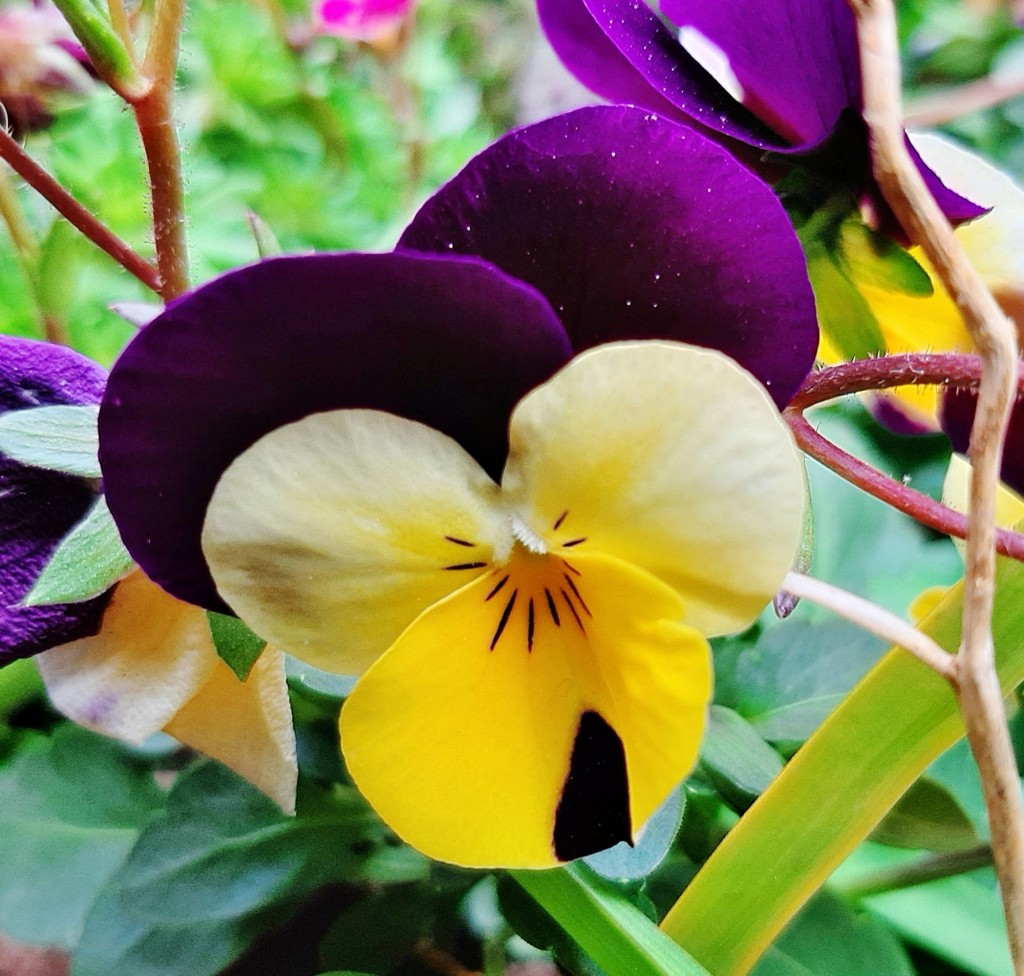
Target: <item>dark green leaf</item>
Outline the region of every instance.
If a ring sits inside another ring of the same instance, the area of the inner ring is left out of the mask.
[[[33,606],[84,601],[103,593],[132,570],[134,561],[122,543],[118,530],[111,516],[104,496],[100,496],[85,518],[74,527],[61,543],[23,602],[27,606]]]
[[[76,961],[75,976],[213,976],[239,955],[257,935],[285,922],[305,895],[327,883],[359,884],[372,880],[384,883],[418,880],[426,876],[427,861],[407,848],[392,846],[386,829],[352,788],[338,787],[329,792],[312,787],[300,792],[298,816],[285,817],[273,802],[217,763],[202,763],[180,777],[168,799],[167,812],[146,829],[126,862],[105,887],[88,917]]]
[[[949,791],[934,779],[922,778],[904,795],[871,834],[872,840],[892,846],[938,852],[963,850],[977,846],[980,840],[968,815]]]
[[[148,769],[130,763],[119,745],[68,723],[59,725],[51,738],[34,735],[23,741],[10,762],[0,769],[0,923],[2,933],[30,943],[71,948],[77,943],[87,911],[100,888],[128,855],[142,826],[164,801]]]
[[[101,478],[101,473],[97,455],[98,443],[97,426],[98,406],[53,405],[35,407],[8,412],[0,416],[0,452],[23,464],[89,478]]]
[[[266,642],[256,635],[238,618],[210,611],[208,615],[209,625],[217,653],[221,658],[234,672],[240,681],[245,681],[266,645]]]
[[[749,806],[781,771],[783,767],[782,759],[746,720],[734,711],[719,705],[711,705],[708,726],[700,752],[700,767],[704,774],[727,800],[741,810]]]
[[[622,842],[607,850],[583,859],[590,868],[603,877],[613,880],[640,879],[651,873],[661,862],[670,850],[682,821],[684,806],[684,793],[677,789],[672,792],[667,799],[643,826],[633,845]]]
[[[811,900],[764,955],[752,972],[751,976],[914,976],[914,970],[899,942],[886,928],[870,917],[856,913],[835,895],[820,893]]]

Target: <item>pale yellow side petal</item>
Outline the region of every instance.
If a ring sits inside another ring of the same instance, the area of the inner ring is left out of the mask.
[[[54,707],[81,725],[129,742],[139,742],[163,728],[180,708],[207,682],[217,662],[205,611],[170,597],[139,570],[117,584],[98,634],[46,651],[35,658]]]
[[[804,492],[801,464],[789,431],[762,386],[723,354],[676,343],[648,342],[605,345],[580,356],[518,404],[510,424],[511,455],[502,481],[531,531],[552,549],[607,553],[650,571],[683,595],[688,623],[707,634],[735,631],[748,625],[777,591],[794,557],[800,537]]]
[[[294,813],[298,771],[295,739],[285,674],[284,654],[268,646],[254,665],[246,681],[242,683],[230,668],[218,658],[209,679],[193,698],[184,705],[165,727],[165,731],[182,742],[223,763],[277,802],[286,813]]]
[[[972,468],[967,458],[958,454],[952,454],[943,487],[942,498],[944,503],[959,512],[966,513],[968,508],[970,481]],[[1016,492],[1004,484],[1000,483],[996,495],[996,523],[999,527],[1013,528],[1024,519],[1024,499]],[[960,540],[953,540],[961,544]]]
[[[947,185],[980,206],[990,208],[991,212],[957,228],[956,234],[972,263],[990,287],[997,291],[1019,291],[1024,289],[1024,191],[1009,175],[950,139],[929,133],[913,133],[910,138],[926,163]]]
[[[580,554],[569,569],[560,557],[535,555],[518,546],[507,564],[426,611],[362,677],[341,710],[342,750],[354,781],[381,816],[406,841],[434,858],[469,866],[544,867],[630,838],[693,766],[704,727],[711,682],[710,651],[700,633],[679,623],[684,608],[678,595],[654,577],[616,559]],[[602,732],[581,748],[584,729]]]
[[[509,549],[508,522],[496,504],[498,489],[474,460],[450,438],[418,423],[376,411],[346,410],[313,415],[273,431],[236,459],[219,482],[209,508],[203,534],[203,548],[220,593],[250,627],[273,644],[318,667],[339,673],[359,674],[394,641],[419,612],[480,574],[498,548]]]

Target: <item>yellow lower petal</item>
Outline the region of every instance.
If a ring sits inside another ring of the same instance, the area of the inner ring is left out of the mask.
[[[218,661],[204,611],[171,597],[138,570],[117,585],[97,635],[60,646],[38,655],[36,660],[54,707],[81,725],[123,740],[137,743],[163,728],[183,705],[206,683]]]
[[[422,614],[358,682],[341,715],[342,748],[353,779],[385,821],[408,842],[436,859],[472,866],[542,867],[616,843],[642,824],[693,766],[703,730],[711,682],[709,646],[699,633],[679,623],[684,608],[678,595],[650,574],[605,556],[539,556],[517,546],[506,566],[470,584]]]
[[[294,813],[297,776],[296,746],[285,674],[284,654],[274,648],[266,647],[245,682],[241,682],[230,668],[219,658],[207,681],[194,697],[184,705],[165,727],[165,731],[182,742],[223,763],[273,799],[288,813]]]

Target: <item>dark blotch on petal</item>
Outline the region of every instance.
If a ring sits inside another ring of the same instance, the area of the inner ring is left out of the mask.
[[[576,351],[613,340],[661,338],[687,342],[724,351],[760,379],[780,406],[786,404],[812,367],[819,333],[803,253],[781,205],[768,187],[709,140],[684,127],[634,108],[593,106],[513,132],[476,157],[422,208],[400,241],[400,248],[479,255],[539,289],[560,313]]]
[[[214,486],[233,459],[269,431],[315,412],[345,408],[374,408],[419,421],[456,439],[497,479],[506,460],[508,416],[521,395],[554,373],[572,355],[568,340],[554,312],[535,290],[479,260],[454,257],[344,254],[278,258],[229,273],[175,302],[134,339],[112,371],[100,416],[101,460],[108,503],[128,549],[149,576],[175,596],[217,610],[227,609],[216,593],[200,548],[201,528]]]
[[[632,829],[629,805],[629,789],[624,748],[620,738],[600,714],[594,711],[587,711],[582,714],[574,743],[569,770],[556,813],[553,840],[555,854],[560,860],[568,861],[606,849],[620,842],[632,843]]]
[[[94,488],[83,479],[25,466],[0,455],[0,665],[98,632],[109,594],[84,603],[28,608],[19,607],[65,534],[85,515],[97,497]],[[102,394],[106,374],[99,366],[67,348],[31,340],[0,336],[0,413],[39,406],[97,404]]]

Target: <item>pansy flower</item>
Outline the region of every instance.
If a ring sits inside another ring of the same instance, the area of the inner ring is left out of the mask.
[[[293,809],[297,771],[282,653],[267,648],[243,683],[217,655],[205,611],[171,597],[136,570],[102,594],[82,602],[37,606],[22,603],[60,544],[97,502],[99,485],[76,476],[22,464],[0,453],[0,664],[33,655],[55,707],[80,724],[128,742],[140,742],[160,729],[235,769],[287,809]],[[98,405],[107,378],[102,368],[67,348],[25,339],[0,336],[0,413],[57,405]]]
[[[694,763],[711,686],[707,635],[745,627],[771,598],[794,556],[803,502],[800,463],[778,412],[810,367],[816,341],[812,298],[798,244],[772,192],[722,151],[688,129],[634,109],[596,107],[515,132],[484,152],[423,208],[395,253],[281,257],[229,273],[175,302],[132,342],[114,368],[101,413],[101,458],[111,507],[128,547],[151,576],[181,598],[237,613],[262,637],[320,668],[361,676],[341,713],[341,744],[353,779],[396,833],[434,857],[468,865],[550,865],[629,839]],[[750,370],[694,344],[727,349]],[[660,169],[681,177],[666,183],[651,176]]]
[[[411,15],[413,8],[413,0],[317,0],[314,6],[314,20],[318,31],[351,40],[378,43],[394,37]]]
[[[537,0],[541,22],[554,50],[582,83],[609,100],[640,105],[754,149],[797,158],[857,193],[865,191],[880,205],[870,177],[866,134],[861,117],[860,72],[855,24],[846,0],[661,0],[665,22],[642,0]],[[919,158],[917,162],[934,195],[951,221],[969,219],[982,213],[979,206],[948,189]]]

